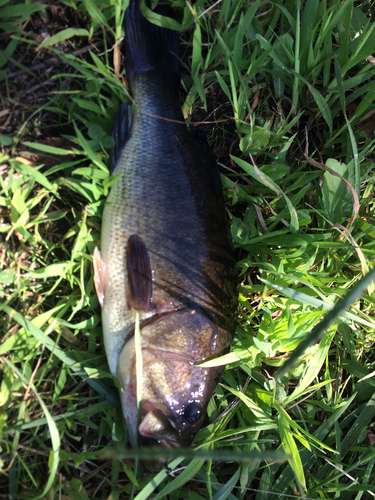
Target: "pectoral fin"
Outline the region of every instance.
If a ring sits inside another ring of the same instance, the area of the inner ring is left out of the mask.
[[[127,301],[128,307],[140,311],[149,311],[151,307],[152,289],[152,275],[150,259],[146,246],[142,238],[135,234],[129,237],[126,250],[127,272],[128,276],[127,297]]]
[[[106,267],[101,257],[101,253],[96,246],[93,255],[94,277],[94,282],[99,302],[102,308],[104,307],[104,303],[106,294]]]

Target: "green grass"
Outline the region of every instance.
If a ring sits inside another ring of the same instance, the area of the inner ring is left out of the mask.
[[[44,43],[23,23],[40,15],[51,16],[51,4],[0,1],[0,30],[5,30],[0,58],[3,109],[21,109],[23,116],[15,130],[0,129],[0,163],[6,166],[0,179],[1,234],[0,303],[1,346],[0,427],[0,497],[13,499],[166,498],[173,500],[272,498],[366,499],[374,496],[374,430],[375,400],[374,359],[375,325],[374,258],[375,254],[374,147],[371,113],[375,110],[374,66],[367,58],[375,52],[375,28],[371,3],[306,0],[269,3],[226,0],[217,3],[199,0],[191,8],[183,0],[173,1],[179,20],[163,22],[183,30],[181,105],[190,122],[202,121],[209,112],[211,148],[221,152],[222,177],[233,240],[238,253],[240,276],[238,325],[232,351],[217,362],[227,366],[208,408],[207,420],[185,458],[170,452],[170,471],[148,472],[138,461],[143,451],[124,448],[124,433],[115,379],[109,374],[102,341],[100,311],[93,284],[92,253],[99,241],[103,206],[112,181],[108,170],[111,126],[119,103],[129,98],[113,68],[114,44],[122,38],[121,21],[124,7],[119,0],[94,2],[67,0],[60,4],[71,24],[62,24]],[[46,98],[23,105],[16,82],[6,76],[6,68],[29,71],[28,56],[50,58],[57,52],[56,43],[68,44],[63,66],[51,74],[56,83]],[[45,136],[51,127],[67,140],[61,148],[38,140],[37,129]],[[71,55],[76,49],[99,40],[102,48],[82,56]],[[38,154],[38,163],[30,165],[20,160],[20,152],[27,150]],[[73,75],[70,86],[63,83]]]

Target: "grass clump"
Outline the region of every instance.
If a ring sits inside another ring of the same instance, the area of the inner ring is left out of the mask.
[[[368,498],[373,495],[374,437],[374,307],[373,264],[375,252],[373,138],[375,32],[370,4],[357,2],[293,1],[269,3],[223,0],[219,3],[173,1],[182,33],[183,54],[182,107],[190,122],[200,122],[221,165],[222,179],[240,271],[239,320],[232,352],[218,361],[227,367],[209,407],[206,423],[197,436],[195,449],[185,458],[171,452],[169,469],[154,474],[133,465],[143,452],[126,449],[115,381],[109,375],[102,342],[100,313],[93,286],[92,253],[99,241],[102,210],[113,178],[108,177],[112,122],[119,104],[128,98],[117,44],[122,36],[121,20],[125,5],[104,0],[98,3],[65,1],[57,6],[69,23],[53,25],[53,5],[7,1],[0,6],[2,38],[6,42],[0,60],[3,111],[0,132],[2,170],[0,199],[2,244],[0,277],[2,342],[0,348],[2,375],[0,390],[1,479],[0,494],[5,498],[172,498],[283,498],[297,494],[307,498]],[[61,64],[54,64],[47,93],[21,102],[25,83],[12,73],[26,72],[29,78],[40,76],[28,63],[32,56],[47,62],[58,54]],[[50,32],[45,42],[38,40],[38,27],[44,18]]]

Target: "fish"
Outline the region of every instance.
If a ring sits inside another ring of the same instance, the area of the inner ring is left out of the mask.
[[[112,185],[103,211],[100,252],[97,247],[93,255],[95,287],[101,307],[104,344],[110,372],[119,380],[121,405],[127,436],[132,446],[157,446],[177,448],[190,446],[204,419],[208,405],[224,367],[203,367],[198,364],[229,352],[236,323],[237,297],[237,274],[235,257],[227,219],[219,170],[205,138],[184,121],[179,98],[180,79],[179,32],[152,24],[143,16],[139,0],[130,0],[124,19],[125,38],[126,72],[134,104],[134,114],[130,102],[123,103],[117,111],[112,134],[116,142],[111,151],[113,175],[118,176]],[[138,314],[143,368],[141,387],[142,411],[139,421],[137,417],[137,390],[135,336],[135,323]]]

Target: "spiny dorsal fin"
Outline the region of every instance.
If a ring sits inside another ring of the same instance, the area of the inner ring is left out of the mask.
[[[131,104],[128,102],[123,102],[119,108],[116,113],[112,131],[112,136],[115,141],[115,145],[111,148],[110,152],[111,166],[111,174],[112,174],[117,164],[123,150],[131,134],[131,125],[132,121],[131,112]]]
[[[127,304],[130,309],[132,308],[139,311],[149,311],[151,307],[152,289],[152,273],[149,255],[145,244],[142,238],[135,234],[129,237],[126,250],[126,258],[128,283],[127,290]]]

